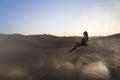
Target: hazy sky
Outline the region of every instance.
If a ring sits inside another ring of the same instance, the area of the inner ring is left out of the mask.
[[[89,35],[92,36],[108,35],[118,33],[120,33],[120,0],[0,0],[0,33],[11,34],[15,33],[26,34],[51,34],[59,36],[82,36],[83,31],[88,31]]]

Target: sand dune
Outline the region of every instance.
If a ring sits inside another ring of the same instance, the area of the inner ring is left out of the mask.
[[[26,36],[18,34],[9,35],[1,34],[0,37],[0,80],[119,80],[120,78],[120,34],[117,34],[104,37],[91,37],[88,42],[88,46],[80,47],[71,53],[67,52],[74,46],[76,41],[76,37],[58,37],[50,35],[32,35]]]

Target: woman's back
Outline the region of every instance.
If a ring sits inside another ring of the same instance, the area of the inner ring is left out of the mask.
[[[83,34],[84,36],[81,41],[81,46],[86,46],[87,45],[88,37],[88,33],[85,31]]]

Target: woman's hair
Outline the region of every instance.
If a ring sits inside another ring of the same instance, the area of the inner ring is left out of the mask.
[[[86,31],[84,31],[83,35],[86,36],[86,37],[88,41],[88,32]]]

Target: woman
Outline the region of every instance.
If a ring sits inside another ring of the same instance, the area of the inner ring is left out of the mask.
[[[73,51],[78,47],[83,46],[87,46],[88,36],[87,30],[86,32],[85,30],[83,34],[84,36],[81,41],[82,42],[76,42],[76,44],[73,49],[69,51],[69,53]]]

